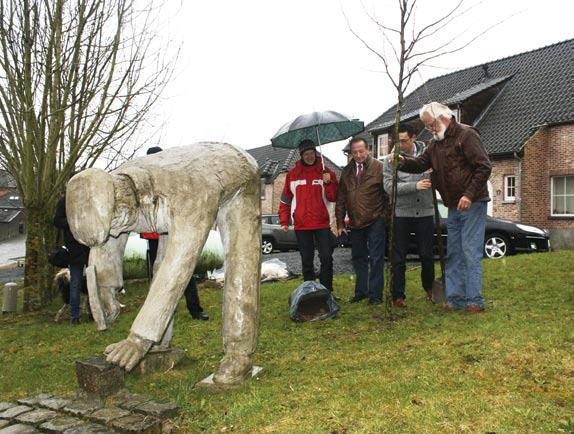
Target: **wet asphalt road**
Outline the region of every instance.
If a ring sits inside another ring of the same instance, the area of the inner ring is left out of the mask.
[[[15,282],[24,279],[24,267],[17,267],[7,270],[0,270],[0,286],[8,282]]]
[[[353,272],[351,260],[351,248],[342,248],[340,247],[335,249],[333,256],[334,274],[352,273]],[[301,274],[301,258],[298,251],[291,251],[287,252],[275,252],[271,254],[262,256],[262,260],[264,261],[275,258],[279,259],[287,264],[289,270],[295,274]],[[317,253],[315,255],[315,269],[319,271],[320,263]]]

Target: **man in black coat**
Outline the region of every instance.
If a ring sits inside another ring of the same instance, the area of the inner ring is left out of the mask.
[[[58,228],[63,230],[64,238],[64,244],[69,253],[70,289],[69,301],[71,312],[71,325],[77,325],[80,321],[80,293],[82,288],[84,267],[88,264],[89,252],[89,247],[79,243],[73,236],[68,225],[65,202],[65,195],[58,200],[53,224]]]

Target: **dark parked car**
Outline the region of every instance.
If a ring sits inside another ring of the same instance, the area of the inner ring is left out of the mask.
[[[550,250],[549,232],[538,228],[507,220],[499,219],[487,216],[486,222],[484,248],[484,256],[493,259],[498,259],[519,252],[544,252]],[[446,252],[446,221],[448,214],[448,209],[439,201],[439,212],[441,216],[441,226],[443,235],[445,250]],[[414,234],[412,234],[411,242],[412,251],[416,253],[416,246],[414,238]]]
[[[291,249],[297,249],[298,247],[294,229],[291,225],[288,232],[284,232],[281,227],[278,215],[262,215],[262,254],[269,254],[276,250],[285,251]]]
[[[483,252],[485,257],[492,259],[498,259],[513,254],[521,252],[546,252],[550,250],[549,231],[535,227],[507,220],[499,219],[487,216]],[[447,229],[446,225],[448,213],[448,210],[439,199],[439,211],[441,218],[441,223],[443,242],[446,254],[447,238]],[[409,253],[416,254],[417,250],[415,236],[412,232],[409,247]],[[435,251],[438,255],[438,245],[435,233]],[[350,241],[340,245],[350,246]]]

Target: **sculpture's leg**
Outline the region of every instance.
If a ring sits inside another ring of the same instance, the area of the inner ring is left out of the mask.
[[[207,238],[217,210],[217,204],[204,202],[195,204],[196,208],[192,210],[180,210],[180,217],[174,218],[171,226],[166,249],[166,253],[157,273],[153,280],[147,297],[131,328],[128,338],[116,344],[111,345],[105,350],[108,354],[107,360],[129,370],[133,369],[150,349],[153,343],[160,342],[164,335],[172,318],[178,303],[193,272],[195,265]]]
[[[157,274],[160,266],[164,258],[166,250],[168,237],[167,235],[161,235],[159,239],[156,259],[153,265],[153,273],[154,279]],[[153,345],[153,346],[158,348],[165,349],[169,348],[173,334],[174,319],[175,315],[173,315],[171,320],[160,342]]]
[[[165,255],[167,245],[168,235],[160,235],[158,242],[158,247],[156,259],[153,265],[153,275],[154,277],[157,273]]]
[[[173,336],[173,332],[174,322],[175,314],[170,321],[164,334],[160,342],[153,346],[162,349],[168,349],[170,346],[171,341]]]
[[[261,246],[261,224],[259,178],[227,203],[220,211],[218,222],[222,235],[225,252],[225,276],[223,310],[223,340],[225,355],[213,378],[214,382],[223,385],[231,385],[241,383],[249,374],[252,367],[251,356],[255,350],[258,331],[259,294],[260,278]]]

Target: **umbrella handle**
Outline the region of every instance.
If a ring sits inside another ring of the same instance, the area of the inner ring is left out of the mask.
[[[323,174],[325,171],[325,165],[323,156],[322,151],[322,147],[320,139],[319,131],[318,130],[318,126],[316,126],[316,130],[317,140],[319,147],[319,151],[321,155],[322,168]]]

